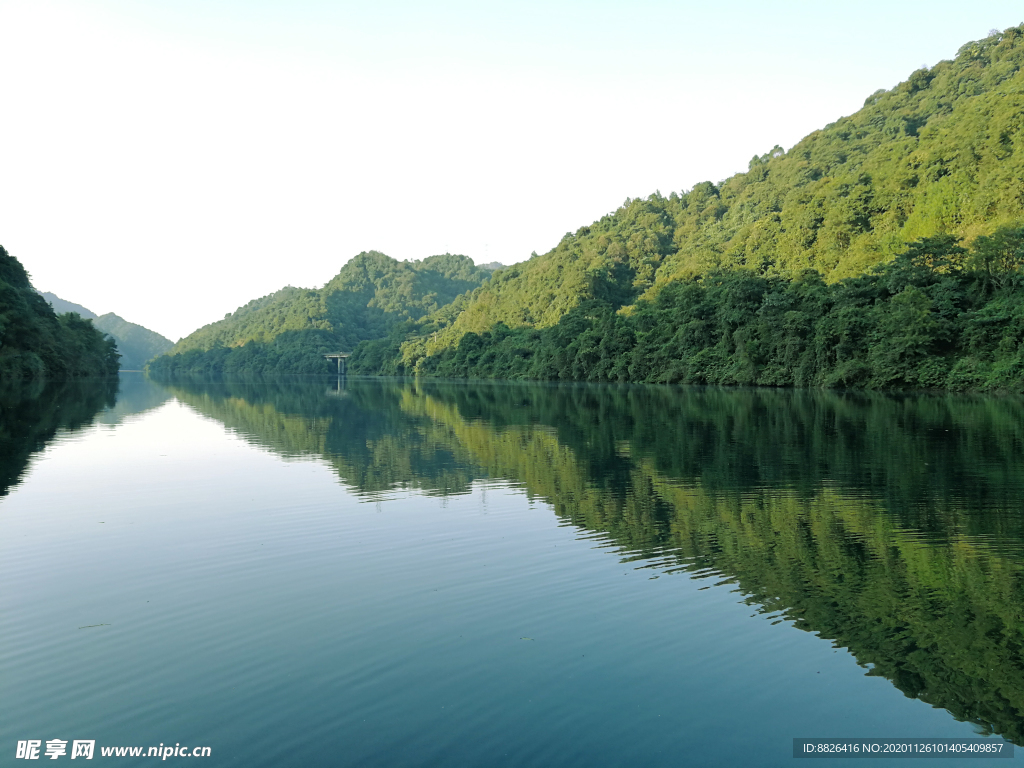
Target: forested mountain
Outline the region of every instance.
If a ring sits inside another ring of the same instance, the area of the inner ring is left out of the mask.
[[[114,342],[94,327],[91,321],[73,313],[57,315],[44,298],[32,287],[28,274],[20,262],[0,246],[0,380],[112,375],[118,372],[118,355]]]
[[[804,386],[1024,391],[1024,285],[1014,265],[1024,263],[1024,228],[1007,228],[979,238],[973,250],[962,249],[951,236],[935,236],[911,245],[892,262],[866,275],[829,284],[811,269],[795,279],[768,277],[743,270],[719,272],[666,285],[651,301],[639,301],[628,313],[616,312],[612,304],[593,299],[576,306],[551,326],[510,328],[501,322],[481,334],[466,332],[456,344],[410,361],[410,353],[424,350],[424,339],[403,342],[395,338],[360,345],[350,362],[353,372],[416,373],[449,377]]]
[[[43,292],[42,295],[58,314],[73,312],[86,319],[92,319],[95,327],[114,338],[118,351],[121,356],[120,367],[125,370],[141,370],[150,359],[166,352],[173,346],[173,342],[159,334],[142,326],[128,321],[113,313],[109,313],[99,316],[83,306],[65,300],[49,292]]]
[[[128,321],[113,313],[107,313],[94,320],[94,325],[114,338],[121,356],[121,370],[141,370],[149,360],[168,351],[174,345],[169,339],[140,325]]]
[[[723,269],[741,269],[764,275],[795,276],[812,267],[830,281],[861,274],[873,266],[890,260],[908,243],[943,232],[968,240],[1024,219],[1024,73],[1024,26],[962,47],[955,60],[917,71],[893,90],[872,93],[861,110],[807,136],[788,152],[777,146],[750,161],[750,169],[719,184],[704,181],[686,193],[629,200],[615,212],[566,236],[553,251],[508,269],[485,290],[479,292],[455,325],[455,333],[486,330],[496,324],[549,326],[573,306],[590,297],[628,305],[640,297],[651,298],[668,282]]]
[[[153,370],[317,372],[327,369],[319,355],[330,350],[352,351],[353,372],[445,376],[895,388],[917,387],[1024,391],[1024,72],[1024,25],[963,46],[954,60],[918,70],[892,90],[872,93],[861,110],[807,136],[787,152],[778,146],[751,159],[748,170],[719,183],[702,182],[686,193],[629,200],[618,210],[566,236],[552,251],[490,274],[468,262],[453,291],[423,287],[431,261],[403,266],[379,254],[360,254],[321,292],[290,288],[252,303],[179,343]]]
[[[490,377],[655,381],[737,384],[1024,389],[1022,266],[1024,253],[1024,26],[963,46],[955,59],[915,72],[895,89],[873,93],[860,111],[806,137],[788,152],[778,146],[750,161],[749,170],[718,184],[703,182],[686,193],[629,200],[617,211],[565,237],[554,250],[503,270],[458,305],[437,313],[406,336],[365,344],[352,360],[354,371]]]
[[[328,372],[332,365],[322,357],[325,352],[350,352],[360,341],[385,337],[399,324],[420,319],[455,300],[457,296],[481,285],[490,275],[490,271],[477,267],[469,257],[449,254],[435,255],[420,261],[400,262],[374,250],[356,255],[320,290],[289,287],[251,302],[213,324],[207,325],[178,342],[167,354],[149,365],[152,372],[179,372],[248,373],[271,372],[302,373]]]

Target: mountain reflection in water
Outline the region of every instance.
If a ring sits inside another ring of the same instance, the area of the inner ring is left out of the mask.
[[[41,451],[61,433],[71,434],[96,423],[114,425],[158,407],[172,396],[166,389],[146,379],[141,374],[127,373],[115,378],[88,378],[58,381],[13,381],[0,383],[0,498],[7,494],[21,479],[33,456]]]
[[[179,400],[239,435],[284,457],[319,456],[330,462],[343,484],[369,499],[407,488],[435,495],[465,494],[476,480],[512,483],[551,506],[564,523],[606,538],[632,566],[735,584],[750,605],[849,649],[860,663],[904,692],[1018,744],[1024,743],[1024,660],[1022,656],[1024,527],[1019,503],[1024,489],[1024,408],[1019,400],[945,395],[880,395],[831,392],[364,380],[281,380],[239,382],[176,381],[169,389]]]
[[[112,408],[115,404],[118,388],[118,379],[84,379],[58,382],[3,382],[0,386],[0,497],[6,495],[20,480],[33,455],[42,450],[61,430],[73,432],[89,425],[104,408]]]

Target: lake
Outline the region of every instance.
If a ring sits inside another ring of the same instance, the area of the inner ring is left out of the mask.
[[[0,391],[0,685],[2,748],[11,759],[19,742],[58,740],[94,740],[97,760],[102,747],[209,746],[203,766],[791,766],[794,738],[984,738],[991,744],[1024,745],[1024,403],[1012,398],[737,389],[312,378],[160,384],[124,373],[119,384],[87,382]],[[977,765],[978,758],[953,757],[938,765]],[[847,760],[812,759],[801,765],[858,764]],[[116,764],[153,763],[153,759],[108,758]]]

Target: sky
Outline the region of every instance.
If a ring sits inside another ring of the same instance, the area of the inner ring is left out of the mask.
[[[35,286],[101,314],[113,312],[176,340],[248,302],[286,286],[319,287],[360,251],[377,250],[402,260],[449,252],[510,265],[553,248],[562,237],[616,209],[627,198],[686,190],[702,180],[718,181],[745,170],[749,159],[779,144],[788,149],[810,132],[860,108],[868,94],[901,83],[916,69],[954,57],[962,44],[1024,21],[1020,1],[863,0],[859,3],[622,1],[327,2],[323,0],[0,0],[0,243],[27,267]]]

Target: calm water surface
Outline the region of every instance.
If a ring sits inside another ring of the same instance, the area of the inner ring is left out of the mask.
[[[95,739],[101,762],[151,764],[153,759],[100,758],[99,746],[210,745],[209,766],[791,766],[793,737],[978,737],[1024,745],[1024,407],[1016,400],[926,395],[900,397],[747,390],[306,379],[161,385],[124,373],[119,390],[96,383],[0,393],[0,719],[0,765],[12,764],[18,739]],[[944,759],[937,765],[978,765],[978,759]]]

